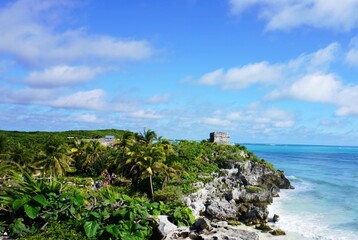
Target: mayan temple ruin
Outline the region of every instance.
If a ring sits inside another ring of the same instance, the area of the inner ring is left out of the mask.
[[[212,142],[220,144],[229,144],[230,142],[230,135],[228,133],[220,132],[214,132],[210,133],[210,142]]]

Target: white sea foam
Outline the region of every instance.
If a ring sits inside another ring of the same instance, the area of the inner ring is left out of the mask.
[[[275,198],[274,203],[267,207],[270,213],[269,217],[273,218],[273,214],[278,214],[280,217],[280,221],[271,225],[280,228],[288,232],[299,234],[301,237],[296,239],[319,240],[350,240],[357,239],[357,232],[341,229],[334,229],[326,220],[326,216],[312,212],[306,211],[297,211],[297,207],[293,212],[292,205],[293,200],[297,201],[301,194],[309,191],[313,189],[312,183],[304,182],[300,182],[295,186],[296,190],[281,190],[280,194],[280,198]]]
[[[292,176],[285,176],[290,180],[295,180],[299,179],[295,176],[291,175]]]
[[[281,190],[281,192],[282,198],[295,196],[299,193],[307,192],[313,190],[314,188],[313,184],[306,181],[304,181],[297,177],[293,176],[288,176],[288,179],[291,180],[291,184],[295,187],[294,191],[290,190]]]
[[[307,239],[320,240],[352,240],[357,238],[357,234],[352,231],[345,230],[339,229],[333,229],[332,227],[325,223],[325,218],[323,215],[319,215],[307,213],[297,214],[292,214],[285,212],[276,211],[280,216],[280,221],[274,224],[274,226],[282,229],[288,232],[292,232],[297,233]]]

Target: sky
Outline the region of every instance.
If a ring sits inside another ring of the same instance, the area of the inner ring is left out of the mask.
[[[0,0],[0,129],[26,131],[55,131],[85,129],[119,129],[141,132],[144,128],[154,130],[158,135],[171,139],[201,140],[209,138],[209,133],[215,131],[228,132],[235,143],[270,143],[340,145],[358,146],[358,13],[358,0],[151,0],[46,0]]]

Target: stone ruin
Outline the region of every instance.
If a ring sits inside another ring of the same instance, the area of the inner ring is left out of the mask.
[[[212,142],[220,144],[230,144],[230,135],[228,133],[220,132],[213,132],[211,133],[210,134],[210,142]]]

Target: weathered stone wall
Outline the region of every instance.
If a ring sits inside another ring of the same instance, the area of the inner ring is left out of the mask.
[[[230,142],[230,137],[228,133],[220,132],[214,132],[210,133],[210,142],[213,142],[221,144],[229,144]]]

